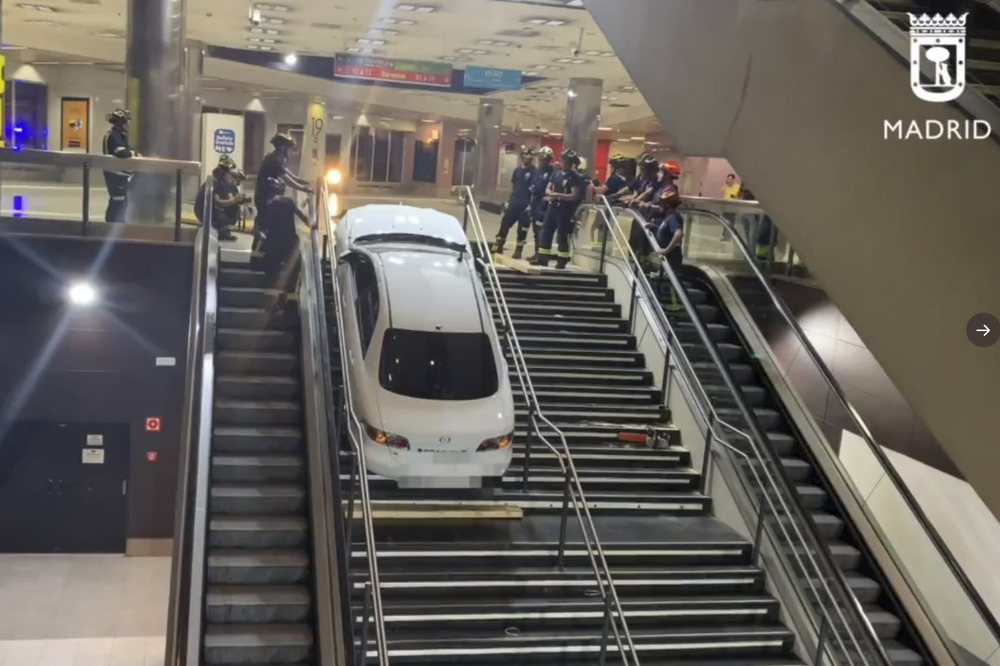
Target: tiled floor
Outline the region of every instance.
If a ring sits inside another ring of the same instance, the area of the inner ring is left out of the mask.
[[[112,555],[1,555],[0,560],[0,666],[148,666],[163,664],[170,565],[170,558],[130,558]]]

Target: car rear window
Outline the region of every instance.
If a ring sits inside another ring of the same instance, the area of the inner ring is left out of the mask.
[[[413,398],[433,400],[476,400],[494,395],[498,389],[498,380],[493,350],[487,335],[483,333],[451,333],[389,329],[384,337],[380,362],[380,382],[383,388],[394,393]]]

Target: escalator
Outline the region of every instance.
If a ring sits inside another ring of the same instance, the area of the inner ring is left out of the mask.
[[[316,232],[301,245],[305,268],[297,293],[281,295],[270,279],[247,263],[221,262],[215,231],[210,231],[212,191],[207,192],[206,224],[197,238],[189,347],[184,439],[182,448],[165,664],[176,666],[265,664],[340,664],[337,602],[339,591],[329,545],[335,524],[325,508],[332,503],[327,465],[327,413],[324,396],[329,386],[321,380],[317,304],[310,266],[318,262]]]
[[[920,2],[843,0],[733,1],[723,7],[700,0],[635,0],[624,13],[617,0],[585,0],[585,5],[659,120],[672,148],[682,155],[725,157],[755,194],[777,226],[963,474],[995,514],[1000,516],[1000,489],[992,473],[1000,463],[1000,450],[980,444],[1000,427],[995,401],[1000,373],[1000,355],[972,346],[963,331],[977,312],[996,312],[1000,266],[994,251],[1000,244],[1000,198],[991,195],[1000,165],[1000,112],[994,103],[997,79],[995,18],[985,3],[957,3],[975,9],[968,47],[969,83],[961,97],[950,103],[926,102],[912,93],[907,8],[930,6]],[[988,139],[898,137],[885,124],[915,122],[926,135],[926,121],[964,123],[986,119],[994,132]],[[688,191],[700,191],[693,180]]]

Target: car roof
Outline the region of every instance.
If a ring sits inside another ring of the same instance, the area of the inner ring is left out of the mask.
[[[345,215],[342,224],[346,224],[349,244],[353,244],[356,240],[365,236],[403,233],[424,235],[455,243],[468,244],[466,237],[458,220],[452,216],[433,209],[402,205],[374,204],[352,209]]]
[[[461,262],[457,252],[440,249],[380,249],[376,246],[368,248],[380,262],[386,290],[391,327],[400,329],[465,333],[483,332],[485,328],[484,318],[490,316],[487,304],[479,298],[478,283],[467,254]]]

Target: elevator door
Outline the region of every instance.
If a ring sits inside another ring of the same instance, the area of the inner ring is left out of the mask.
[[[116,553],[125,551],[129,430],[125,424],[70,424],[25,421],[13,424],[0,438],[0,552],[89,552]]]

